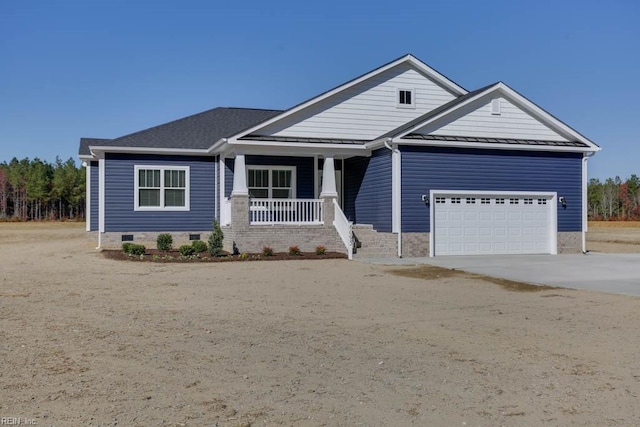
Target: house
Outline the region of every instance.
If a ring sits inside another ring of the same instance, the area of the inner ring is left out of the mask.
[[[154,244],[158,233],[172,233],[175,242],[207,238],[214,218],[222,224],[227,250],[233,247],[242,252],[259,252],[265,244],[280,252],[295,244],[307,252],[319,245],[358,256],[434,256],[476,254],[550,254],[585,251],[587,159],[600,149],[597,145],[500,81],[470,92],[411,55],[406,55],[285,111],[232,108],[217,108],[115,139],[81,139],[79,154],[87,169],[87,231],[96,234],[99,248],[119,247],[124,240]]]

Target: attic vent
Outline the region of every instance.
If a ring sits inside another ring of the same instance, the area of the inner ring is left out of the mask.
[[[412,89],[398,89],[397,94],[397,107],[404,108],[415,108],[415,91]]]
[[[501,115],[501,101],[498,97],[497,99],[492,99],[491,102],[491,114],[494,115]]]

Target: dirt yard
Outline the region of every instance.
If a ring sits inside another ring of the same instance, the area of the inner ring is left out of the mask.
[[[41,426],[244,426],[275,425],[348,426],[360,425],[431,426],[638,425],[640,419],[640,298],[583,291],[512,286],[449,270],[403,267],[399,276],[393,268],[339,260],[196,264],[154,264],[109,260],[94,251],[95,242],[86,239],[82,224],[0,224],[0,417],[12,417]]]
[[[606,221],[594,222],[590,221],[587,236],[587,250],[595,252],[628,253],[635,253],[640,252],[640,221],[620,222],[604,222]]]

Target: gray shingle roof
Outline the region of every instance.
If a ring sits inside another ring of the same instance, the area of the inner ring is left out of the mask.
[[[88,146],[104,145],[103,144],[111,140],[108,139],[91,138],[80,138],[79,156],[90,156],[91,154]]]
[[[231,136],[279,114],[283,112],[279,110],[271,110],[240,108],[229,108],[219,107],[131,134],[110,140],[92,140],[98,143],[87,143],[83,146],[83,140],[92,141],[87,138],[81,139],[80,154],[83,154],[83,148],[89,154],[87,146],[92,145],[119,147],[146,148],[181,149],[194,149],[205,150],[211,147],[214,143],[222,138]]]

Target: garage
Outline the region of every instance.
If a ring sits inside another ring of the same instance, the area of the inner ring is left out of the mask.
[[[557,197],[556,193],[542,192],[489,192],[467,191],[446,191],[431,191],[430,197],[431,215],[430,252],[432,256],[458,255],[513,254],[557,254],[557,236],[556,231]]]

